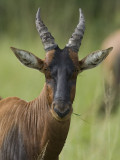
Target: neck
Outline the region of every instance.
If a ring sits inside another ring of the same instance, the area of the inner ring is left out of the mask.
[[[40,96],[33,101],[31,102],[32,106],[35,106],[35,110],[36,108],[38,117],[37,122],[38,124],[39,122],[38,128],[39,129],[37,129],[40,134],[41,140],[40,148],[43,150],[47,144],[45,156],[45,160],[49,158],[50,160],[53,159],[59,155],[64,145],[68,132],[70,123],[70,119],[65,121],[61,121],[61,122],[55,119],[52,115],[50,111],[51,107],[48,103],[47,94],[47,87],[45,83],[43,90],[41,92]],[[34,103],[34,105],[33,104]]]
[[[40,94],[37,98],[27,104],[30,106],[32,107],[30,108],[34,108],[32,109],[36,110],[36,114],[39,114],[39,118],[40,116],[43,120],[44,119],[46,115],[49,111],[50,109],[50,105],[48,104],[47,93],[46,94],[47,89],[46,84],[45,84]]]

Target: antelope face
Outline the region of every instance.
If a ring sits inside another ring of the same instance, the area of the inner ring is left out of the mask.
[[[62,50],[57,47],[53,52],[49,51],[46,55],[45,64],[46,62],[46,72],[45,72],[47,88],[49,93],[48,94],[49,98],[49,102],[52,106],[51,111],[53,115],[57,117],[63,119],[67,119],[65,118],[69,117],[72,112],[72,104],[75,96],[76,82],[77,77],[79,69],[79,64],[78,57],[77,53],[72,52],[72,51],[70,48],[66,47]]]
[[[84,32],[85,26],[85,22],[83,14],[81,10],[80,11],[80,18],[79,23],[77,27],[63,50],[62,48],[62,51],[54,41],[54,39],[42,21],[40,15],[40,9],[38,9],[38,11],[36,15],[36,26],[43,44],[46,52],[46,55],[45,60],[42,60],[31,53],[27,51],[22,50],[11,47],[16,56],[25,66],[36,69],[44,73],[46,80],[46,90],[48,102],[49,103],[51,112],[54,118],[57,120],[63,121],[69,119],[72,112],[72,105],[75,95],[76,84],[77,76],[80,73],[84,70],[89,69],[95,67],[104,60],[109,53],[112,49],[112,47],[105,50],[97,51],[90,54],[83,59],[82,60],[78,60],[78,53],[81,42]]]

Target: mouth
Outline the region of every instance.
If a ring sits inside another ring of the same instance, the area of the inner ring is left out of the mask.
[[[50,112],[51,110],[52,115],[56,120],[61,121],[65,121],[69,119],[70,119],[72,112],[73,112],[72,105],[65,105],[61,104],[63,105],[59,104],[59,106],[57,103],[53,102],[52,106]]]
[[[68,116],[69,111],[70,113],[70,108],[69,108],[64,112],[60,112],[58,109],[54,108],[54,110],[61,119],[65,117],[67,114]]]

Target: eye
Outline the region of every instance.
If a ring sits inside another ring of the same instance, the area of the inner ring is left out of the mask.
[[[44,67],[44,71],[48,71],[50,69],[48,67]]]
[[[78,73],[79,71],[76,67],[73,71],[73,72]]]

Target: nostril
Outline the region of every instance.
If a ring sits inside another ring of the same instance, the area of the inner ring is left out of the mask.
[[[59,109],[58,109],[54,107],[55,108],[53,108],[55,112],[56,112],[58,116],[62,118],[66,116],[70,111],[70,109],[68,109],[63,112],[59,111]]]

